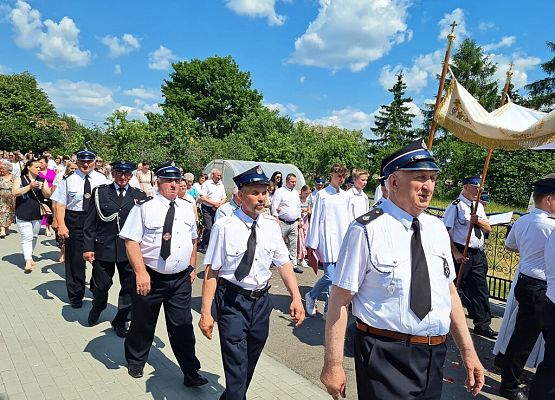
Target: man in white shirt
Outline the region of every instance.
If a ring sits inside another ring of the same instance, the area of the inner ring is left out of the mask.
[[[285,185],[275,191],[271,207],[271,212],[274,217],[279,220],[282,236],[289,250],[295,273],[303,273],[302,269],[298,267],[297,262],[298,236],[298,226],[301,215],[300,208],[300,199],[299,194],[295,189],[297,178],[295,174],[289,173],[286,177]]]
[[[352,221],[353,220],[369,211],[369,199],[364,190],[367,184],[368,178],[368,174],[367,170],[355,169],[352,171],[353,187],[347,190],[347,194],[349,198],[349,213]]]
[[[543,309],[547,302],[546,292],[547,288],[546,275],[546,260],[544,256],[544,250],[548,239],[555,227],[555,178],[539,180],[533,184],[533,193],[535,208],[529,213],[519,218],[513,225],[505,241],[505,246],[508,250],[518,252],[520,256],[518,268],[519,272],[514,290],[515,298],[518,302],[518,310],[515,326],[501,364],[501,376],[500,395],[510,399],[520,400],[526,398],[520,387],[520,379],[527,359],[534,346],[543,327]]]
[[[213,169],[211,173],[211,179],[207,180],[202,184],[200,194],[201,208],[204,228],[201,242],[199,245],[198,251],[205,254],[210,237],[210,232],[215,219],[215,215],[217,210],[226,200],[225,188],[222,181],[222,172],[218,169]]]
[[[216,212],[215,217],[215,221],[217,221],[221,218],[232,215],[235,210],[240,207],[241,203],[240,196],[239,198],[238,191],[239,193],[238,187],[234,185],[231,198],[229,202],[227,202],[220,206]]]
[[[490,326],[491,320],[491,312],[489,302],[489,292],[486,277],[488,267],[484,249],[485,235],[492,230],[482,205],[479,201],[478,193],[481,177],[475,176],[462,179],[463,189],[459,197],[450,204],[444,214],[444,223],[449,232],[452,242],[452,252],[458,274],[460,264],[464,264],[460,290],[462,294],[463,305],[467,306],[469,317],[473,319],[474,327],[474,334],[493,339],[497,336],[497,332],[493,331]],[[463,253],[470,224],[473,224],[468,250],[468,257],[464,257]],[[476,214],[472,213],[474,209],[477,201],[478,203]]]

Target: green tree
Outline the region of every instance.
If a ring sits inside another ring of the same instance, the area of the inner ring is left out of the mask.
[[[165,111],[172,108],[183,111],[187,116],[200,123],[209,134],[218,138],[224,138],[236,130],[242,119],[261,106],[262,95],[258,91],[251,88],[251,80],[249,72],[240,71],[238,64],[230,56],[224,57],[215,56],[202,60],[196,59],[174,63],[172,72],[169,80],[165,80],[162,86],[162,92],[165,98],[161,106]]]
[[[555,56],[548,61],[541,64],[541,67],[547,75],[547,77],[534,82],[525,86],[525,87],[529,92],[531,97],[530,102],[530,106],[536,109],[540,109],[544,111],[552,111],[555,107]],[[555,42],[548,41],[546,44],[552,52],[555,52]]]
[[[8,149],[33,150],[37,152],[53,148],[62,142],[61,129],[56,111],[45,92],[38,87],[35,77],[27,72],[19,74],[0,75],[0,148]]]
[[[410,108],[406,104],[414,100],[410,97],[405,97],[405,92],[407,87],[403,80],[403,73],[397,74],[397,81],[391,89],[387,90],[393,94],[393,101],[388,105],[382,105],[379,112],[375,117],[375,127],[371,128],[372,131],[379,139],[375,142],[381,146],[388,145],[397,146],[408,143],[415,138],[415,133],[412,128],[412,123],[414,115],[409,112]]]

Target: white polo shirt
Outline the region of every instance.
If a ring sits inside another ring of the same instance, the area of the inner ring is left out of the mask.
[[[211,179],[204,181],[201,187],[200,195],[206,196],[211,200],[219,202],[223,201],[226,197],[225,188],[221,179],[216,183]],[[209,204],[203,202],[203,204],[210,206]]]
[[[74,173],[61,180],[56,190],[51,196],[51,200],[61,204],[65,206],[67,210],[76,211],[83,211],[83,198],[84,192],[85,174],[78,169]],[[103,184],[110,184],[103,174],[93,170],[89,173],[91,189],[91,193],[94,188]]]
[[[277,189],[274,194],[271,205],[271,212],[273,216],[288,222],[292,222],[298,220],[301,215],[300,198],[299,194],[295,188],[290,189],[286,186]]]

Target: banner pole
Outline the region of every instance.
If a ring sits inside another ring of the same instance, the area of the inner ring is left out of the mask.
[[[445,54],[439,85],[434,108],[434,116],[438,109],[442,98],[447,71],[449,66],[449,62],[452,45],[452,43],[455,37],[454,30],[457,24],[454,20],[451,26],[451,32],[447,37],[448,41],[447,48]],[[427,146],[430,151],[433,146],[435,131],[437,124],[433,116],[431,123]]]

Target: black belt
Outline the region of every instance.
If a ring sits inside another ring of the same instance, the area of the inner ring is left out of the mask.
[[[543,286],[546,288],[547,288],[547,281],[532,277],[529,276],[522,273],[519,273],[519,277],[518,275],[519,280],[533,284]]]
[[[296,223],[294,222],[297,222],[297,220],[289,221],[285,220],[281,218],[278,218],[280,221],[286,224],[290,224],[289,225]]]
[[[167,274],[158,272],[151,267],[147,265],[146,265],[148,273],[153,276],[163,279],[173,279],[178,278],[188,273],[193,270],[192,269],[190,265],[184,270],[180,271],[176,273],[169,273]]]
[[[86,213],[86,211],[82,211],[68,210],[66,208],[66,213],[78,215],[85,215]]]
[[[248,290],[241,287],[223,278],[218,278],[218,284],[224,286],[229,289],[245,296],[249,298],[259,298],[263,296],[263,295],[267,293],[271,286],[269,285],[262,289],[258,290]]]

